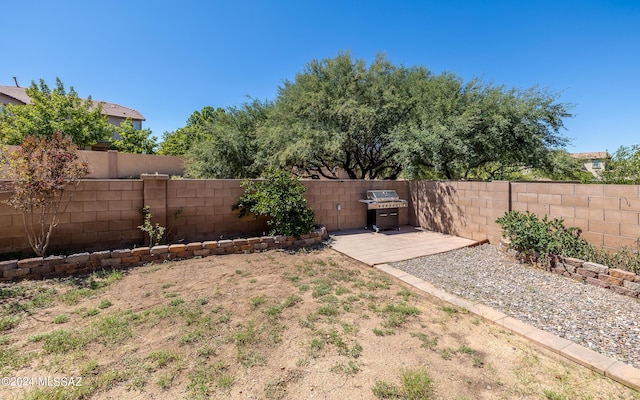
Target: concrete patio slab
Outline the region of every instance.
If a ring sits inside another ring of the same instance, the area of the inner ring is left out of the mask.
[[[335,239],[331,246],[335,250],[371,266],[379,264],[395,262],[430,255],[453,250],[477,244],[474,240],[423,230],[419,228],[408,226],[402,226],[399,231],[393,230],[376,232],[371,230],[359,229],[331,232],[330,234]]]

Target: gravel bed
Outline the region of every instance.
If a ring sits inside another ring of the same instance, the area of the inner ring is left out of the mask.
[[[640,300],[617,294],[596,286],[583,283],[517,262],[491,245],[482,245],[391,264],[397,268],[429,282],[452,294],[483,304],[540,329],[580,344],[586,347],[640,369]]]

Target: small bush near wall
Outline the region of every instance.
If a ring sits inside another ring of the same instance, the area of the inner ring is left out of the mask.
[[[315,214],[307,205],[307,201],[303,195],[306,189],[299,180],[284,170],[273,170],[267,173],[263,181],[245,181],[241,184],[246,190],[233,208],[240,210],[240,217],[252,213],[256,216],[267,216],[267,224],[271,229],[270,234],[300,237],[300,235],[309,233],[314,230]]]
[[[559,256],[579,259],[589,262],[594,262],[638,274],[640,270],[640,247],[638,241],[635,248],[624,247],[613,253],[595,247],[580,237],[581,231],[578,227],[565,227],[562,219],[555,218],[551,221],[546,216],[540,219],[534,214],[528,211],[524,213],[516,211],[510,211],[495,221],[503,228],[503,236],[509,240],[511,248],[528,261],[548,265],[555,256]]]
[[[584,259],[592,257],[594,250],[593,246],[580,237],[581,229],[574,227],[566,228],[562,219],[555,218],[550,221],[545,214],[544,219],[540,219],[534,214],[529,212],[523,213],[516,211],[511,211],[495,221],[502,226],[504,234],[511,242],[512,247],[524,256],[538,259],[546,263],[551,255],[559,255]]]

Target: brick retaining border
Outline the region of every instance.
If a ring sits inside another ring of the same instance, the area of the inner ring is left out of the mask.
[[[535,266],[557,274],[597,286],[608,289],[618,294],[625,295],[634,298],[640,298],[640,276],[631,272],[619,269],[611,268],[607,266],[574,258],[558,256],[553,256],[550,267],[546,267],[539,265]],[[510,249],[510,241],[505,238],[501,238],[499,249],[517,259],[521,259],[517,253]]]
[[[43,279],[92,272],[103,269],[123,269],[140,266],[150,263],[159,263],[172,260],[180,260],[213,255],[236,254],[245,254],[275,249],[283,249],[317,245],[329,236],[325,227],[321,228],[309,234],[301,235],[300,240],[294,237],[278,236],[266,236],[243,239],[210,241],[165,245],[108,251],[87,252],[66,256],[54,256],[33,258],[18,260],[0,261],[0,282],[27,279]]]

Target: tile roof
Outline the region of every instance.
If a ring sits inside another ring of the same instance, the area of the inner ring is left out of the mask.
[[[144,116],[136,110],[113,103],[108,103],[108,102],[92,100],[95,106],[102,103],[102,110],[103,114],[110,116],[122,118],[130,118],[133,120],[145,120]],[[13,86],[0,86],[0,93],[17,100],[25,104],[29,104],[31,101],[30,97],[26,94],[25,88]]]
[[[609,157],[608,153],[606,151],[604,152],[596,152],[574,153],[570,153],[570,156],[577,159],[605,159]]]
[[[30,98],[26,93],[24,88],[20,87],[10,86],[0,86],[0,93],[17,100],[25,104],[30,103]]]

